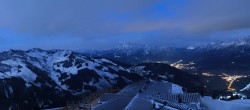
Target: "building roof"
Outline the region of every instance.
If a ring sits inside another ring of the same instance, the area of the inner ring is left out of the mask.
[[[168,110],[172,107],[179,109],[183,109],[181,108],[188,109],[194,108],[187,104],[190,104],[188,103],[184,104],[184,103],[180,104],[176,101],[178,101],[178,97],[181,97],[183,100],[183,102],[191,102],[198,103],[200,98],[199,94],[172,94],[172,83],[168,82],[154,81],[139,81],[141,82],[134,83],[129,85],[119,92],[114,94],[105,94],[101,97],[99,101],[102,104],[100,104],[93,109],[96,110],[152,110],[153,108],[153,103],[160,100],[163,101],[167,101],[167,104],[162,107],[162,109],[164,109]]]

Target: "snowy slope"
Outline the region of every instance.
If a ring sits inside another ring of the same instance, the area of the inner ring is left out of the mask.
[[[182,87],[176,84],[172,84],[172,93],[183,93]]]
[[[123,44],[119,46],[109,50],[91,52],[82,52],[92,56],[96,56],[109,59],[115,61],[124,62],[130,64],[137,64],[145,62],[158,62],[171,64],[181,60],[183,60],[182,64],[188,64],[189,62],[193,62],[195,68],[190,68],[190,70],[207,72],[210,70],[222,70],[226,72],[234,71],[238,71],[240,73],[245,73],[249,70],[250,50],[250,37],[245,37],[247,38],[242,38],[237,40],[227,41],[222,41],[212,42],[208,44],[192,46],[186,48],[180,47],[181,48],[155,46],[135,44]]]
[[[202,97],[201,100],[202,104],[203,104],[208,107],[209,110],[249,110],[250,108],[250,100],[239,100],[227,101],[215,100],[210,97],[205,96],[207,97]]]
[[[135,65],[128,65],[116,62],[100,57],[93,57],[73,51],[65,50],[50,50],[32,49],[27,51],[19,50],[13,50],[2,52],[0,54],[0,89],[4,91],[0,91],[0,109],[7,109],[10,107],[14,107],[17,105],[22,108],[27,107],[36,109],[39,108],[44,108],[56,106],[61,106],[65,105],[67,100],[80,100],[77,96],[90,93],[107,88],[119,87],[120,88],[125,86],[129,83],[140,80],[144,78],[148,79],[167,80],[187,88],[200,83],[198,79],[192,75],[181,71],[164,63],[165,64],[157,63],[146,63]],[[174,92],[180,92],[181,88],[177,86],[172,88]]]
[[[247,85],[247,86],[240,90],[241,91],[246,91],[250,90],[250,84]]]
[[[121,87],[126,85],[135,80],[128,77],[129,70],[109,60],[102,58],[92,58],[72,51],[64,50],[50,50],[32,49],[27,51],[17,50],[12,50],[0,53],[0,89],[5,91],[0,91],[0,107],[5,107],[2,109],[5,109],[15,105],[16,100],[21,100],[15,95],[22,94],[32,94],[28,96],[23,95],[21,101],[24,101],[24,103],[20,103],[20,106],[25,106],[25,105],[41,107],[45,107],[49,105],[53,105],[53,102],[59,102],[57,100],[65,98],[72,98],[76,95],[79,94],[92,92],[106,88]],[[137,75],[139,79],[143,77]],[[55,97],[47,97],[52,95]],[[5,102],[1,102],[2,101],[7,101]]]

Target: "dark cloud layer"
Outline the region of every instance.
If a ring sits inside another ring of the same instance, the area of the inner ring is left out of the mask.
[[[97,33],[108,34],[113,33],[117,31],[122,31],[123,26],[130,20],[121,21],[122,17],[127,13],[132,17],[139,11],[142,11],[149,6],[156,2],[146,2],[143,0],[127,0],[122,2],[115,0],[99,0],[94,2],[91,0],[42,0],[38,1],[34,0],[7,0],[5,1],[0,1],[0,21],[2,21],[0,24],[2,27],[6,27],[20,32],[42,35],[46,35],[63,34],[68,33],[77,36],[88,36]]]
[[[85,48],[109,48],[120,42],[137,42],[161,45],[183,46],[202,43],[207,41],[236,38],[240,36],[247,36],[249,33],[250,25],[249,0],[165,0],[100,0],[96,1],[92,0],[0,0],[0,29],[9,30],[16,34],[14,36],[3,39],[7,41],[13,39],[22,41],[18,47],[30,48],[34,47],[55,48],[68,48],[72,49]],[[5,48],[9,47],[14,48],[12,44],[6,43]],[[59,41],[55,43],[53,41],[56,37]],[[26,41],[27,37],[32,40]],[[70,43],[76,44],[73,47]],[[1,36],[5,36],[6,34],[1,34]],[[188,40],[189,41],[184,43],[182,42]],[[32,43],[30,42],[39,42],[37,43]],[[90,44],[96,44],[94,46]]]

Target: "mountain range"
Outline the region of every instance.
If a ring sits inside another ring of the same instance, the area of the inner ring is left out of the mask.
[[[250,77],[249,79],[250,71],[250,37],[246,37],[240,39],[228,41],[218,41],[209,43],[204,45],[196,46],[191,46],[178,48],[170,47],[158,46],[154,46],[138,44],[122,44],[112,49],[103,51],[81,52],[87,55],[94,57],[100,57],[109,59],[118,62],[123,62],[134,65],[145,62],[150,62],[165,63],[192,74],[199,74],[208,73],[215,76],[219,76],[224,73],[228,75],[243,75],[249,77],[237,79],[240,80],[232,85],[239,90],[243,88],[250,83]],[[220,76],[215,80],[223,80]],[[221,86],[217,88],[222,88]]]
[[[147,79],[169,80],[178,83],[191,90],[195,90],[195,86],[189,86],[192,85],[201,86],[199,82],[199,78],[195,76],[172,67],[167,64],[147,63],[143,63],[135,65],[130,65],[112,61],[104,58],[100,58],[83,55],[82,53],[66,50],[44,50],[36,48],[25,51],[23,50],[11,50],[0,53],[0,87],[2,91],[0,91],[0,109],[36,109],[63,106],[65,105],[67,101],[74,100],[81,100],[81,97],[109,88],[121,88],[132,82]],[[195,80],[192,82],[189,81],[190,78]],[[183,81],[178,80],[183,78]]]
[[[26,50],[12,50],[0,52],[0,87],[2,91],[0,91],[0,109],[37,109],[64,106],[68,100],[81,100],[81,98],[90,94],[106,89],[121,88],[133,82],[145,79],[166,80],[174,83],[180,85],[185,88],[187,92],[198,92],[206,86],[209,89],[213,90],[217,83],[224,80],[220,77],[212,77],[199,75],[205,73],[210,73],[207,75],[220,75],[221,73],[225,73],[229,75],[249,75],[250,55],[250,37],[242,39],[235,41],[219,42],[211,43],[198,47],[189,46],[186,48],[182,48],[164,47],[133,44],[123,44],[109,50],[97,51],[88,51],[52,50],[44,50],[37,48]],[[249,77],[245,77],[232,84],[233,87],[243,91],[249,91],[249,85],[250,81]],[[217,88],[226,88],[227,84],[224,82]]]

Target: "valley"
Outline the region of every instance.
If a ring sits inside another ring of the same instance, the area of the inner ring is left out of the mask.
[[[232,88],[232,86],[234,82],[235,81],[239,81],[239,79],[245,77],[245,78],[249,76],[244,75],[246,76],[240,75],[233,75],[233,76],[225,74],[226,73],[222,73],[222,80],[223,78],[226,82],[227,80],[228,85],[227,89],[229,90],[227,91],[235,91],[235,88]]]
[[[250,46],[250,37],[246,37],[237,40],[227,41],[221,41],[209,43],[207,45],[197,46],[189,46],[186,48],[182,48],[162,47],[136,44],[138,45],[129,44],[125,45],[121,45],[112,49],[104,51],[94,52],[90,53],[86,52],[83,54],[90,55],[96,57],[102,57],[110,59],[114,61],[123,62],[130,64],[139,64],[143,62],[153,62],[157,63],[168,64],[174,67],[191,74],[201,77],[203,84],[203,86],[212,90],[227,91],[239,91],[250,83],[249,77],[250,71],[250,63],[248,62],[250,59],[250,52],[249,54]],[[144,54],[146,50],[147,54]],[[120,57],[114,57],[118,55]]]
[[[77,52],[66,50],[44,50],[35,48],[28,50],[11,50],[0,53],[0,88],[5,91],[0,91],[0,109],[6,109],[10,108],[19,109],[31,109],[46,108],[59,107],[65,105],[68,100],[81,100],[81,98],[106,89],[122,88],[131,83],[144,79],[167,80],[183,86],[189,91],[198,91],[197,87],[201,86],[199,77],[190,74],[182,71],[167,64],[147,62],[135,65],[131,65],[113,61],[107,59],[87,56]],[[27,100],[22,103],[18,100]],[[192,82],[188,80],[193,79]]]
[[[93,52],[84,51],[58,50],[60,49],[50,50],[44,50],[37,48],[26,50],[13,50],[5,51],[0,53],[0,88],[5,91],[0,91],[0,95],[3,99],[0,99],[0,109],[13,108],[47,108],[56,107],[66,105],[67,100],[81,100],[81,98],[107,89],[112,90],[120,90],[127,85],[137,81],[150,79],[160,81],[168,81],[182,86],[185,92],[192,93],[203,92],[207,95],[212,96],[213,94],[224,95],[232,94],[234,92],[241,92],[250,96],[248,86],[250,83],[249,67],[250,63],[246,61],[250,57],[250,53],[242,53],[242,49],[247,51],[250,47],[246,42],[244,45],[235,45],[237,44],[232,43],[228,46],[223,45],[223,48],[218,44],[209,45],[209,47],[202,47],[189,49],[181,48],[153,47],[141,45],[121,47],[103,51],[91,51]],[[27,100],[22,103],[16,103],[20,100]],[[20,99],[19,94],[24,94]],[[223,54],[225,50],[228,54]],[[52,95],[55,97],[48,97]]]

